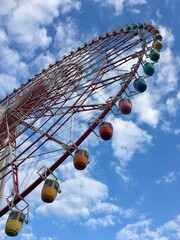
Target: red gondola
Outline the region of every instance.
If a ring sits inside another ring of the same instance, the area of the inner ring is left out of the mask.
[[[102,139],[106,141],[111,139],[113,135],[113,127],[111,123],[107,122],[102,122],[99,129],[99,134]]]
[[[127,115],[131,113],[132,109],[132,104],[130,100],[128,99],[121,99],[119,103],[119,109],[122,114]]]

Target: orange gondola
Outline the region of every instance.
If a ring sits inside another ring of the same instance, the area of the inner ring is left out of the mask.
[[[77,149],[75,153],[73,163],[74,163],[74,167],[78,170],[84,170],[87,166],[89,162],[88,158],[89,158],[88,152],[86,150],[82,149]]]

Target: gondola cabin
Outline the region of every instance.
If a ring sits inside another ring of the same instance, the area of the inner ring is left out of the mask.
[[[149,55],[149,58],[153,61],[158,61],[160,57],[160,55],[159,51],[158,51],[154,49],[152,50],[151,51]]]
[[[134,87],[138,92],[142,93],[146,91],[147,87],[147,86],[146,82],[142,79],[136,79],[133,83]]]
[[[124,32],[124,28],[122,26],[120,29],[121,34],[122,33]]]
[[[88,157],[89,159],[88,152],[86,150],[82,149],[77,149],[74,156],[73,163],[74,163],[74,167],[78,170],[84,170],[88,164],[89,162]]]
[[[128,99],[121,99],[119,103],[119,109],[122,114],[127,115],[131,113],[132,109],[132,104],[130,100]]]
[[[111,123],[107,122],[102,122],[100,125],[99,130],[99,134],[102,139],[106,141],[111,139],[113,135],[113,127]]]
[[[162,35],[159,34],[155,36],[154,41],[158,40],[161,41],[163,40],[163,39]]]
[[[151,33],[154,35],[155,34],[159,34],[159,30],[153,27],[153,29],[151,29]]]
[[[52,203],[55,199],[57,195],[58,192],[60,192],[59,188],[59,184],[57,179],[53,179],[47,178],[44,183],[41,193],[41,197],[42,201],[44,201],[46,203]]]
[[[9,236],[14,237],[18,235],[22,228],[23,224],[25,220],[25,214],[21,211],[16,210],[12,210],[6,222],[5,229],[5,233]]]
[[[160,51],[163,45],[162,46],[162,41],[158,40],[157,40],[153,43],[152,47],[158,51]]]
[[[155,70],[155,68],[153,64],[151,63],[146,63],[144,66],[144,73],[149,76],[152,76],[154,74]]]

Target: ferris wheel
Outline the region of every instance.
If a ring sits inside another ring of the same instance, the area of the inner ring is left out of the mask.
[[[90,159],[87,149],[82,148],[81,145],[88,136],[92,133],[106,141],[110,139],[113,135],[113,124],[104,120],[108,113],[117,114],[130,114],[132,107],[130,97],[137,94],[143,93],[147,88],[146,79],[154,74],[155,70],[154,64],[159,61],[162,44],[162,37],[157,29],[153,25],[137,23],[121,27],[96,38],[73,51],[35,76],[3,99],[0,104],[0,200],[5,203],[0,210],[0,217],[10,211],[5,227],[5,231],[8,236],[17,236],[21,230],[23,223],[28,223],[28,216],[30,205],[24,198],[35,189],[40,183],[44,182],[41,194],[42,201],[49,203],[53,202],[60,191],[59,182],[54,172],[60,165],[64,161],[70,156],[76,170],[84,170],[87,166]],[[4,195],[4,190],[10,181],[12,188],[8,194]],[[21,171],[25,173],[23,179],[18,177]],[[36,171],[36,178],[33,182],[31,177]],[[51,158],[51,160],[46,166],[47,158]],[[20,202],[24,203],[23,207],[19,207]]]

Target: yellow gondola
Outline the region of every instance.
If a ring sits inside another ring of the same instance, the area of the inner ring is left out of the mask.
[[[57,195],[58,191],[59,193],[61,192],[59,188],[59,184],[57,179],[52,179],[48,178],[46,179],[41,192],[41,197],[42,201],[43,201],[47,203],[52,203],[55,199]]]
[[[5,229],[5,233],[9,236],[13,237],[18,235],[22,228],[23,224],[25,220],[25,215],[22,211],[18,210],[12,210],[6,222]]]
[[[163,46],[161,41],[159,40],[157,40],[153,43],[152,47],[158,51],[160,51]]]

